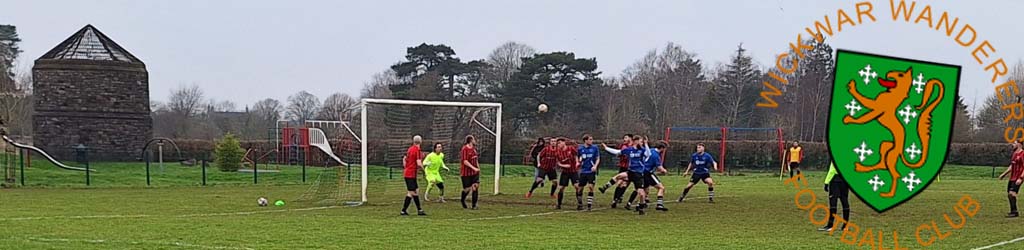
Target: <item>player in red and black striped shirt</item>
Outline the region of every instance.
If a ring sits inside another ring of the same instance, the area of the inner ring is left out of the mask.
[[[533,192],[543,181],[546,176],[551,182],[551,196],[554,196],[557,186],[556,180],[557,176],[556,167],[557,169],[557,141],[554,137],[549,140],[548,146],[541,151],[538,157],[540,160],[540,165],[539,165],[541,173],[537,177],[530,190],[526,195],[526,199],[532,197]]]
[[[629,158],[623,155],[619,155],[619,164],[618,162],[619,169],[618,173],[614,176],[603,186],[598,189],[603,193],[614,184],[616,186],[611,207],[614,208],[622,201],[622,197],[627,189],[628,184],[627,181],[627,176],[629,165]],[[627,134],[623,136],[623,141],[620,146],[620,150],[623,150],[631,146],[633,142],[633,134]]]
[[[582,201],[578,184],[579,176],[579,167],[576,148],[567,147],[565,138],[558,138],[558,145],[557,154],[558,167],[562,170],[559,178],[556,209],[561,209],[561,205],[563,201],[564,193],[564,189],[571,183],[576,189],[578,205],[577,210],[582,210]]]
[[[478,159],[479,155],[475,147],[475,139],[472,135],[468,135],[465,140],[465,144],[462,148],[460,153],[461,161],[460,175],[462,180],[463,190],[461,196],[461,200],[463,208],[468,208],[466,202],[466,198],[468,194],[472,194],[472,209],[477,210],[478,197],[479,179],[480,169]]]
[[[408,149],[403,159],[404,165],[404,169],[403,176],[407,187],[407,191],[402,210],[400,214],[404,216],[409,214],[406,211],[410,204],[410,201],[414,201],[418,211],[418,215],[427,215],[421,208],[418,193],[417,173],[422,167],[422,160],[423,156],[419,146],[422,142],[422,137],[418,135],[413,137],[413,144]]]
[[[1011,163],[1008,169],[998,177],[1001,181],[1007,174],[1010,174],[1010,178],[1008,184],[1008,196],[1010,207],[1010,211],[1006,217],[1018,217],[1019,215],[1017,207],[1017,198],[1021,185],[1024,184],[1024,149],[1021,148],[1024,146],[1020,140],[1013,141],[1014,151],[1011,158]]]

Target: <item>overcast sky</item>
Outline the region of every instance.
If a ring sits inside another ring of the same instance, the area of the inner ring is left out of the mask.
[[[570,51],[581,57],[596,57],[603,77],[615,76],[650,50],[672,41],[695,53],[710,66],[725,62],[740,42],[754,57],[764,67],[774,66],[774,56],[784,50],[807,27],[827,14],[836,26],[836,10],[842,8],[855,19],[853,1],[540,1],[384,1],[217,1],[195,0],[157,1],[1,1],[0,23],[17,25],[23,51],[18,68],[26,73],[34,60],[85,25],[91,23],[147,64],[150,75],[151,99],[165,102],[171,89],[188,84],[198,84],[212,99],[233,101],[241,108],[267,96],[284,101],[289,95],[304,89],[323,99],[335,91],[357,96],[364,82],[403,58],[405,48],[423,43],[446,44],[454,48],[461,59],[468,60],[484,58],[492,49],[509,40],[527,44],[541,52]],[[992,93],[991,75],[975,62],[968,50],[925,23],[892,22],[888,0],[873,0],[876,22],[849,27],[830,39],[833,47],[963,65],[961,94],[967,97],[969,106]],[[917,1],[932,6],[935,22],[943,10],[976,28],[980,39],[990,40],[999,55],[1012,64],[1024,57],[1024,47],[1018,45],[1024,33],[1013,21],[1024,5],[1023,1],[983,1],[985,6],[974,6],[973,1]]]

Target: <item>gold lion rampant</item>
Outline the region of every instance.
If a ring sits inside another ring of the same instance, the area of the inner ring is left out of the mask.
[[[892,183],[896,183],[900,175],[896,168],[899,159],[907,166],[915,169],[922,166],[929,152],[932,112],[944,97],[944,84],[936,79],[932,79],[927,82],[921,104],[915,108],[922,111],[917,126],[922,145],[921,158],[915,163],[909,163],[904,154],[905,138],[906,132],[897,115],[900,104],[907,99],[913,80],[912,67],[904,71],[891,71],[884,75],[886,79],[877,78],[878,84],[889,89],[885,92],[881,93],[874,99],[867,98],[857,92],[855,81],[851,80],[847,86],[849,91],[857,101],[871,111],[857,118],[848,115],[843,118],[843,124],[864,124],[876,120],[892,134],[893,140],[880,142],[880,161],[872,166],[865,166],[858,162],[855,166],[855,172],[867,172],[886,169],[892,177]],[[879,195],[882,197],[889,198],[894,196],[897,185],[891,185],[890,191]],[[937,87],[939,96],[932,102],[928,102],[932,96],[932,91]]]

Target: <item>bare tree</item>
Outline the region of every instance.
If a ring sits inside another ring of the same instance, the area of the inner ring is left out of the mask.
[[[500,78],[499,79],[507,81],[522,66],[522,58],[532,56],[536,53],[535,49],[527,45],[511,41],[510,41],[503,44],[491,52],[487,58],[486,62],[494,67],[495,71]]]
[[[219,112],[234,112],[238,111],[237,106],[234,102],[225,100],[226,101],[211,101],[213,108],[214,111]]]
[[[14,88],[7,88],[0,91],[0,119],[6,119],[8,127],[8,133],[23,135],[31,134],[32,124],[32,113],[33,107],[32,100],[32,77],[30,73],[26,72],[21,72],[16,77],[15,82],[11,84]],[[0,78],[6,78],[6,75],[0,75]]]
[[[520,68],[523,62],[523,58],[532,56],[536,54],[536,50],[530,46],[512,41],[508,41],[497,48],[490,53],[485,62],[489,65],[486,84],[490,86],[484,86],[486,93],[493,93],[495,89],[500,88],[500,84],[509,81],[512,77]]]
[[[639,94],[636,99],[629,99],[630,105],[639,105],[638,109],[640,120],[651,128],[658,129],[683,124],[690,124],[697,125],[705,121],[698,119],[699,110],[690,107],[699,107],[704,100],[697,98],[678,98],[686,96],[703,96],[707,85],[704,75],[704,69],[702,63],[697,59],[695,54],[686,51],[680,46],[669,42],[662,50],[653,49],[641,59],[623,71],[623,84]]]
[[[317,97],[305,91],[301,91],[287,98],[289,103],[287,110],[287,115],[289,119],[300,122],[304,122],[307,120],[313,119],[320,109],[321,103]]]
[[[320,111],[317,117],[319,119],[337,121],[341,120],[347,113],[351,111],[350,108],[354,107],[359,104],[355,99],[348,95],[343,93],[335,93],[326,98]]]
[[[393,85],[400,84],[402,81],[392,69],[388,69],[384,71],[373,75],[371,81],[365,83],[361,93],[360,97],[365,98],[389,98],[393,97],[392,93],[389,87]]]
[[[258,120],[267,124],[268,125],[272,124],[281,119],[281,115],[284,111],[284,106],[277,100],[269,98],[258,101],[254,104],[251,112]]]
[[[173,112],[183,117],[191,117],[202,112],[204,107],[204,94],[198,85],[193,84],[188,86],[182,86],[172,91],[167,104],[169,109]]]
[[[243,136],[249,138],[262,138],[266,139],[268,129],[275,128],[277,121],[281,119],[284,108],[280,101],[271,98],[267,98],[254,103],[251,109],[248,109],[247,118],[247,123],[244,129]]]
[[[208,108],[208,104],[205,100],[203,91],[195,84],[190,85],[182,85],[173,90],[168,100],[167,107],[170,111],[167,119],[174,129],[170,136],[177,138],[196,138],[194,129],[197,122],[201,122],[196,119],[197,115],[204,112]]]
[[[975,119],[977,124],[977,130],[974,134],[974,142],[1007,142],[1014,139],[1015,134],[1014,130],[1018,127],[1024,126],[1024,121],[1013,119],[1011,111],[1004,109],[1007,105],[1017,102],[1019,95],[1015,97],[1010,95],[1013,93],[1004,93],[1000,99],[1000,93],[994,93],[986,97],[984,104],[981,105],[975,115]],[[1024,89],[1024,63],[1018,62],[1010,71],[1006,78],[1006,81],[1014,81],[1019,89]],[[1006,128],[1012,128],[1007,133]],[[966,84],[962,82],[959,84]]]

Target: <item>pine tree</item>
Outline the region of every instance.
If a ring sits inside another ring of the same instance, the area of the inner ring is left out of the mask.
[[[962,143],[973,142],[974,130],[974,122],[968,111],[968,107],[965,103],[963,96],[958,96],[956,107],[953,130],[953,136],[952,141]]]
[[[740,44],[737,49],[735,54],[730,63],[719,69],[713,83],[707,104],[712,106],[703,110],[711,112],[718,118],[719,125],[734,127],[747,127],[764,125],[765,113],[761,108],[757,110],[755,106],[763,77],[762,71],[753,62],[752,58],[744,52],[747,52]]]

